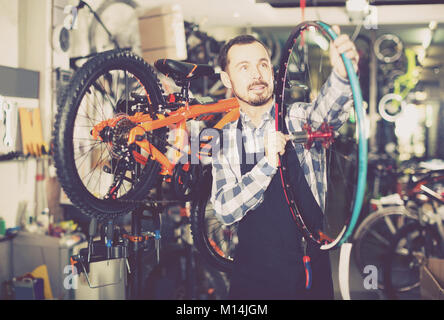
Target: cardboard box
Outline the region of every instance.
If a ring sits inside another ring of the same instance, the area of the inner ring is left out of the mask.
[[[420,271],[420,275],[421,295],[422,299],[433,300],[444,300],[444,259],[433,258],[429,258],[427,263],[421,267]]]
[[[183,60],[187,58],[186,40],[182,10],[180,5],[174,4],[157,7],[153,9],[149,9],[138,16],[139,28],[142,56],[148,63],[153,64],[156,60],[166,58],[170,59]]]

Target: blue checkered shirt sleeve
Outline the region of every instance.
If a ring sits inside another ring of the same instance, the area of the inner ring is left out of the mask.
[[[218,161],[213,161],[212,173],[213,177],[212,196],[212,202],[216,217],[224,224],[229,225],[239,221],[247,212],[256,208],[263,202],[263,196],[270,183],[272,178],[278,169],[270,165],[265,157],[258,161],[251,171],[237,178],[231,166],[222,153],[218,153],[216,160]],[[237,150],[231,150],[231,152],[237,152]]]

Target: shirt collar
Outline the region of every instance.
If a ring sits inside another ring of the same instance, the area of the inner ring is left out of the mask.
[[[264,113],[261,118],[262,120],[260,126],[258,127],[259,129],[263,127],[266,123],[270,121],[274,121],[275,117],[275,100],[273,99],[272,107],[271,107],[269,111]],[[255,127],[252,122],[251,118],[244,112],[240,109],[240,117],[243,125],[249,126],[250,127],[254,129]]]

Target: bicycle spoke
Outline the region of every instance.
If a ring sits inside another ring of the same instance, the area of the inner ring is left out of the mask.
[[[393,223],[389,216],[385,217],[384,216],[384,220],[386,225],[388,229],[393,235],[396,234],[396,228]]]
[[[115,110],[115,106],[110,99],[110,98],[107,91],[106,90],[103,86],[99,81],[101,78],[98,78],[95,83],[98,84],[103,91],[103,92],[102,96],[106,97],[112,108]],[[105,118],[103,111],[103,107],[101,110],[104,117]]]
[[[82,178],[82,182],[83,181],[89,176],[88,183],[87,181],[86,186],[88,186],[92,176],[92,173],[95,171],[99,164],[101,164],[103,162],[102,157],[103,157],[103,153],[102,152],[100,157],[99,160],[94,167],[95,168],[92,168],[88,174]]]
[[[388,247],[390,245],[390,241],[389,240],[385,238],[376,231],[374,230],[369,230],[369,233],[382,244],[386,247]]]
[[[79,150],[77,151],[81,151],[86,147],[92,147],[88,150],[80,154],[78,157],[74,158],[75,161],[91,152],[97,145],[101,144],[101,142],[95,142],[93,143],[88,145],[84,145],[80,146],[76,149],[75,147],[74,150],[74,151]]]

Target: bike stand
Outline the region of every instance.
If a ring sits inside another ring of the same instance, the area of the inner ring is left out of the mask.
[[[160,215],[163,209],[159,206],[154,204],[143,204],[137,208],[132,212],[131,229],[131,234],[124,234],[123,237],[128,240],[129,264],[131,266],[130,273],[130,277],[128,295],[128,299],[139,299],[141,295],[142,284],[144,283],[143,270],[143,252],[145,248],[149,246],[149,239],[154,237],[154,249],[156,250],[157,264],[159,263],[160,253],[160,232],[161,222]],[[152,220],[154,225],[154,232],[149,231],[145,232],[142,231],[142,220]],[[144,211],[149,211],[151,215],[144,215]]]
[[[161,222],[160,215],[162,211],[162,206],[155,204],[142,204],[131,213],[131,233],[127,233],[123,228],[116,228],[113,219],[103,223],[100,229],[100,240],[94,240],[97,231],[98,221],[94,218],[90,222],[88,247],[80,250],[79,254],[71,257],[71,262],[73,269],[73,273],[80,274],[84,273],[88,286],[92,289],[119,285],[123,278],[127,276],[129,277],[126,290],[126,299],[140,299],[142,295],[142,289],[144,281],[143,268],[143,253],[146,248],[149,248],[150,240],[154,239],[154,247],[157,257],[157,263],[159,263],[160,237],[160,230]],[[91,276],[90,271],[101,272],[96,270],[103,272],[117,274],[113,277],[107,275],[103,277],[112,279],[98,283]],[[154,231],[142,231],[142,220],[153,220]],[[144,214],[145,210],[149,212],[149,216]],[[110,270],[115,267],[117,270]]]

